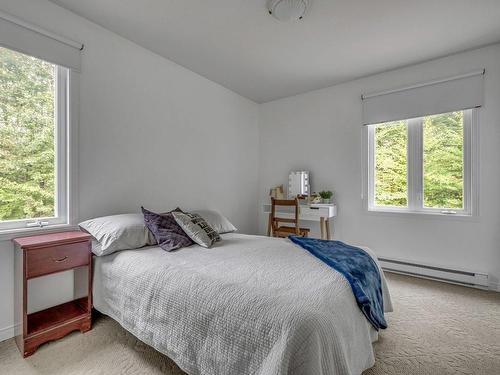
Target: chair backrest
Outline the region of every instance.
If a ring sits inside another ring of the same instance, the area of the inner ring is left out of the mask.
[[[271,201],[272,205],[271,210],[271,218],[273,234],[278,229],[280,221],[281,222],[294,224],[296,234],[298,235],[300,234],[299,225],[299,202],[297,198],[293,199],[276,199],[271,196]],[[276,206],[285,206],[289,207],[294,206],[294,218],[285,218],[276,216]]]

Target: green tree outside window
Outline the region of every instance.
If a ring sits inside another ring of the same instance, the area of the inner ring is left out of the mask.
[[[42,60],[0,47],[0,220],[11,220],[55,216],[55,141],[54,137],[55,121],[55,66]]]

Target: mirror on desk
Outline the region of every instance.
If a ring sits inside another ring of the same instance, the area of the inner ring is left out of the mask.
[[[310,184],[309,171],[293,171],[289,173],[288,196],[290,198],[294,198],[300,195],[310,195]]]

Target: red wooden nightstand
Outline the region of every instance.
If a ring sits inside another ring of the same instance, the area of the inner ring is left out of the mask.
[[[32,355],[41,343],[60,338],[74,330],[85,332],[91,329],[92,287],[92,268],[91,235],[78,231],[56,233],[18,238],[13,240],[16,246],[15,267],[15,310],[15,317],[20,320],[22,328],[16,338],[16,342],[24,357]],[[27,290],[28,280],[42,276],[73,269],[84,266],[88,266],[88,296],[40,311],[28,314],[27,307]]]

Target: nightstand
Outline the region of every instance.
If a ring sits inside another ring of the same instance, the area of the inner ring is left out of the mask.
[[[75,330],[79,330],[83,333],[91,329],[92,287],[92,268],[91,235],[78,231],[70,231],[17,238],[13,240],[15,244],[15,317],[22,324],[16,337],[16,342],[24,358],[32,355],[40,345],[46,342],[60,338]],[[86,297],[77,299],[33,313],[28,313],[28,280],[55,273],[79,268],[80,267],[88,267],[87,283],[88,293]]]

